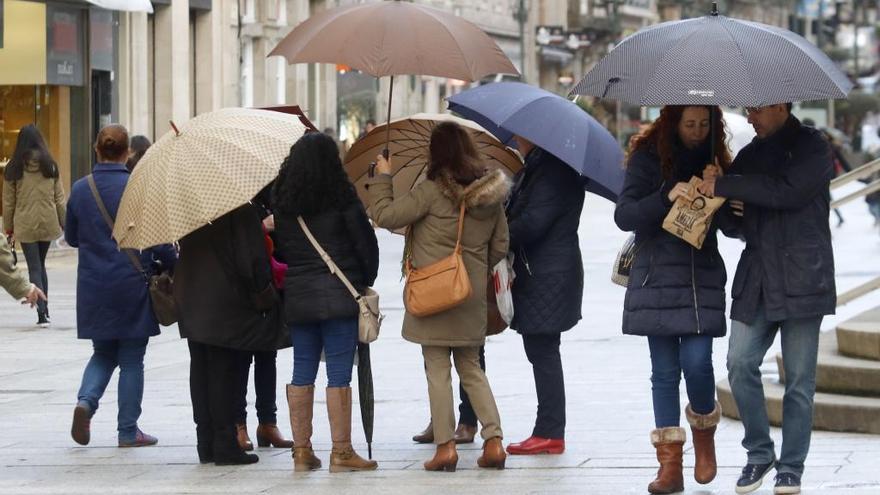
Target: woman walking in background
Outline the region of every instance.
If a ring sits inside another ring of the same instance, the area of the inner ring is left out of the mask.
[[[129,157],[126,163],[126,166],[130,172],[133,172],[138,163],[152,144],[150,140],[146,136],[140,135],[136,135],[131,138],[130,147],[130,152]]]
[[[684,410],[691,427],[696,458],[694,476],[697,483],[708,484],[716,475],[714,436],[721,412],[715,397],[715,384],[712,360],[713,338],[726,335],[725,300],[726,270],[717,246],[717,225],[725,216],[719,213],[700,250],[666,231],[661,226],[676,199],[694,194],[688,182],[692,176],[723,172],[732,161],[724,139],[725,131],[720,109],[714,107],[715,157],[710,156],[710,106],[666,106],[653,124],[632,140],[625,181],[615,212],[615,221],[621,230],[635,232],[637,252],[631,271],[624,304],[623,329],[624,334],[647,336],[652,366],[652,394],[655,424],[651,437],[660,466],[656,479],[649,484],[648,491],[660,495],[684,490],[682,467],[683,447],[686,431],[679,427],[681,414],[679,385],[683,372],[690,404]]]
[[[441,123],[434,128],[430,140],[427,179],[406,194],[394,198],[390,165],[382,156],[378,157],[377,176],[371,181],[369,191],[374,219],[381,228],[394,229],[408,227],[406,259],[414,268],[424,267],[449,256],[455,250],[461,229],[460,241],[464,263],[474,292],[462,304],[430,316],[418,317],[407,311],[403,323],[403,338],[422,346],[431,412],[434,442],[437,446],[434,458],[424,463],[424,469],[431,471],[455,471],[458,460],[454,436],[456,426],[452,388],[450,354],[482,428],[483,452],[477,462],[479,467],[504,469],[506,457],[502,444],[502,432],[498,410],[488,380],[479,363],[479,349],[485,342],[487,327],[486,280],[490,270],[508,254],[508,231],[502,204],[509,193],[509,182],[501,171],[486,172],[479,162],[479,156],[466,130],[454,123]],[[466,212],[460,225],[460,208],[463,204]]]
[[[343,169],[334,138],[321,133],[306,133],[293,147],[281,168],[273,194],[275,229],[279,251],[288,265],[284,283],[284,309],[293,349],[293,375],[287,393],[294,442],[293,459],[295,472],[319,469],[322,463],[315,455],[311,444],[314,391],[321,354],[325,354],[327,378],[326,399],[332,443],[329,472],[376,470],[377,462],[360,458],[351,445],[352,390],[350,386],[353,362],[358,340],[358,304],[338,277],[332,273],[299,224],[300,217],[317,242],[341,270],[355,289],[361,292],[376,280],[379,264],[377,239],[365,211]]]
[[[66,199],[57,164],[49,152],[45,142],[36,126],[29,124],[20,130],[13,155],[5,170],[3,192],[3,224],[6,235],[20,243],[27,263],[30,281],[48,295],[48,279],[45,261],[51,242],[61,236],[65,222]],[[47,301],[41,299],[37,304],[37,324],[42,327],[48,326],[50,322]]]
[[[128,254],[120,250],[111,236],[112,228],[108,223],[114,220],[130,174],[125,166],[129,144],[127,130],[119,125],[109,125],[99,132],[95,145],[98,162],[94,167],[93,174],[76,182],[72,188],[66,223],[65,239],[72,246],[78,248],[76,304],[78,338],[92,340],[94,352],[84,371],[73,418],[72,437],[78,444],[87,445],[90,441],[90,423],[115,369],[120,368],[118,387],[118,447],[138,447],[157,444],[156,438],[141,431],[138,426],[144,387],[144,357],[149,338],[159,334],[159,325],[152,310],[145,278],[152,274],[140,272]],[[152,270],[156,260],[166,269],[171,270],[175,264],[175,252],[167,245],[142,251],[137,255],[141,268]],[[102,210],[111,218],[106,218]]]

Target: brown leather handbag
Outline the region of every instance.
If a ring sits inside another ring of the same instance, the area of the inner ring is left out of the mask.
[[[405,267],[407,278],[404,293],[404,301],[407,312],[418,317],[424,317],[434,315],[453,308],[463,303],[472,295],[472,288],[461,252],[461,239],[466,208],[463,202],[460,207],[457,241],[453,253],[449,256],[426,266],[417,269],[412,267],[409,259],[406,260]]]

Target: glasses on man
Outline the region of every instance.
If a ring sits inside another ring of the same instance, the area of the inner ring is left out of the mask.
[[[764,109],[763,107],[746,107],[745,110],[748,115],[753,115],[761,113]]]

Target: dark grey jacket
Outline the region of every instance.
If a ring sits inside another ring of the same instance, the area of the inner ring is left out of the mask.
[[[535,148],[527,155],[525,168],[518,173],[507,209],[511,251],[515,256],[514,270],[516,274],[512,291],[515,312],[511,328],[522,334],[553,334],[571,329],[580,320],[584,281],[582,260],[579,246],[578,229],[584,198],[584,191],[580,175],[558,158],[539,148]]]
[[[623,329],[624,334],[650,336],[677,336],[701,334],[717,337],[726,335],[725,296],[726,270],[717,246],[717,221],[714,221],[701,249],[697,249],[679,238],[663,230],[662,224],[672,205],[668,198],[668,193],[676,182],[688,182],[692,176],[701,176],[710,154],[707,145],[695,150],[687,150],[680,146],[676,156],[674,176],[667,180],[663,178],[659,156],[654,151],[638,150],[629,157],[624,187],[619,197],[615,211],[615,221],[621,230],[635,232],[638,252],[632,267],[624,304]]]
[[[755,139],[738,154],[729,174],[717,181],[715,192],[718,196],[741,200],[745,203],[744,215],[739,223],[737,235],[747,241],[732,286],[733,304],[730,318],[751,324],[756,318],[759,306],[763,306],[768,321],[833,314],[836,307],[833,251],[828,217],[830,200],[829,183],[834,174],[831,149],[819,131],[802,125],[792,116],[782,129],[765,139]]]

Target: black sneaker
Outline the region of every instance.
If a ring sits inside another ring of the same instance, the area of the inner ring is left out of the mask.
[[[41,328],[46,328],[50,326],[50,321],[46,315],[41,313],[39,314],[38,315],[38,319],[37,326]]]
[[[762,485],[763,479],[775,465],[775,461],[764,464],[757,464],[749,463],[742,469],[742,473],[737,483],[735,490],[737,494],[747,494],[756,490]]]
[[[800,489],[801,481],[799,476],[795,474],[787,472],[777,474],[775,481],[776,481],[774,490],[774,494],[798,494],[802,491]]]

